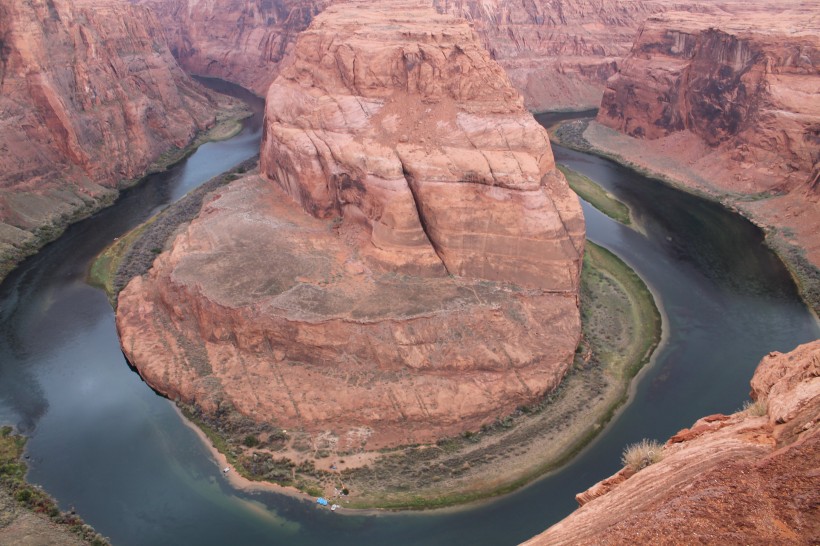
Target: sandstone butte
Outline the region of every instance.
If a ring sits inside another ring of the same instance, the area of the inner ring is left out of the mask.
[[[112,200],[120,182],[142,176],[148,166],[169,148],[186,146],[198,131],[214,124],[217,99],[182,72],[167,47],[156,19],[144,8],[113,0],[34,0],[30,1],[0,0],[0,278],[25,254],[33,252],[79,214],[86,214]]]
[[[669,9],[687,9],[712,12],[728,2],[691,3],[666,0],[604,0],[597,2],[573,0],[429,0],[436,10],[469,20],[493,58],[504,67],[513,84],[524,95],[526,107],[534,111],[593,108],[598,107],[606,79],[616,73],[618,61],[628,53],[637,30],[647,16]],[[182,66],[189,72],[217,77],[238,83],[260,95],[265,94],[297,36],[333,0],[226,0],[219,2],[200,0],[139,0],[157,14],[166,30],[172,50]]]
[[[423,442],[477,428],[556,388],[571,363],[580,335],[578,292],[585,227],[579,202],[555,167],[547,133],[535,122],[501,68],[481,46],[477,36],[463,20],[437,13],[422,2],[396,0],[388,2],[346,2],[329,7],[297,38],[292,60],[268,91],[260,172],[217,192],[145,276],[133,279],[119,296],[117,324],[125,354],[150,385],[168,397],[191,403],[211,414],[230,406],[247,416],[294,431],[332,436],[339,449],[371,449]]]
[[[820,472],[820,339],[798,347],[790,353],[771,353],[760,362],[751,382],[751,396],[766,412],[740,411],[731,415],[713,415],[700,419],[689,429],[683,429],[663,446],[663,460],[636,472],[625,469],[576,496],[582,507],[524,545],[528,546],[633,544],[817,544],[820,540]]]
[[[614,147],[599,137],[590,141],[652,170],[661,170],[696,189],[728,197],[729,201],[764,225],[779,227],[785,238],[800,245],[816,268],[820,265],[820,111],[820,25],[816,24],[819,2],[799,2],[748,10],[721,16],[674,12],[648,18],[638,36],[630,55],[621,63],[619,73],[608,81],[597,120],[601,124],[643,141],[639,146],[633,140]]]

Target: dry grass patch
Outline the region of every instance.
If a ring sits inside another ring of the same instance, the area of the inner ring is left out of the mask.
[[[640,442],[627,446],[624,450],[622,457],[622,463],[627,467],[636,472],[662,460],[663,458],[663,446],[658,441],[645,439]]]

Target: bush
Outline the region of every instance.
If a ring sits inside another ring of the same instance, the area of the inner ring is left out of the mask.
[[[768,410],[767,405],[767,401],[762,399],[754,401],[748,401],[744,402],[742,410],[752,416],[758,417],[767,415]]]
[[[663,459],[662,446],[658,441],[644,439],[641,442],[627,446],[624,450],[622,457],[622,464],[636,472]]]
[[[254,435],[250,434],[244,437],[243,444],[247,447],[252,448],[257,446],[259,445],[259,441],[257,437]]]

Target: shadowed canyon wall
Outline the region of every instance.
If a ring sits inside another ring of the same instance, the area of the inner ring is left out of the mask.
[[[598,129],[593,142],[630,160],[671,175],[696,189],[712,193],[729,202],[764,226],[774,226],[788,244],[796,244],[815,268],[820,267],[820,184],[820,26],[816,21],[820,2],[795,3],[735,11],[730,15],[709,15],[675,12],[649,18],[638,35],[630,55],[622,62],[619,72],[608,81],[597,122],[644,142],[614,142]]]
[[[182,72],[167,47],[155,17],[144,8],[113,0],[96,1],[35,0],[28,2],[0,0],[0,181],[0,274],[4,274],[20,259],[57,235],[69,222],[112,201],[121,182],[140,177],[166,150],[185,147],[199,131],[214,123],[218,100]]]

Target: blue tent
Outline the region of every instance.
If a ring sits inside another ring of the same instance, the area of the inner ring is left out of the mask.
[[[328,505],[328,501],[324,498],[323,497],[319,497],[317,500],[317,503],[323,506],[327,506]]]

